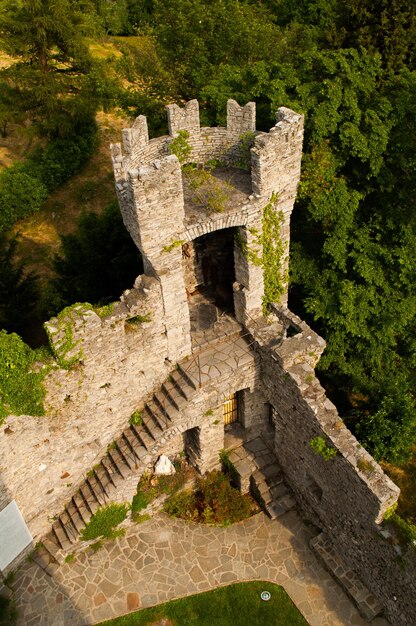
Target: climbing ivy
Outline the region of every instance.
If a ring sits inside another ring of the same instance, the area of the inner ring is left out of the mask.
[[[44,414],[43,400],[45,392],[42,381],[49,369],[45,364],[39,371],[34,371],[34,362],[46,356],[41,351],[32,349],[22,341],[20,337],[14,333],[10,334],[3,330],[0,333],[0,378],[1,382],[0,391],[0,424],[9,414],[21,415],[25,414],[39,416]]]
[[[280,232],[284,217],[282,211],[275,212],[275,204],[277,200],[277,194],[273,193],[269,202],[264,208],[263,213],[263,232],[261,238],[261,242],[263,247],[262,260],[264,279],[263,313],[267,313],[269,304],[278,302],[285,291],[285,283],[287,279],[282,270],[283,263],[286,246],[281,237]]]
[[[284,217],[282,211],[276,211],[275,206],[277,199],[277,194],[273,193],[268,204],[263,208],[262,229],[261,235],[255,228],[248,228],[249,232],[253,235],[254,246],[250,247],[238,231],[235,236],[235,240],[244,257],[252,263],[263,268],[264,283],[263,314],[267,316],[269,304],[277,302],[285,291],[285,284],[287,281],[287,276],[283,273],[282,269],[286,247],[285,243],[282,241],[280,232]],[[256,249],[257,245],[263,247],[261,256]]]
[[[81,347],[77,353],[68,357],[68,355],[81,341],[74,341],[72,312],[80,306],[83,311],[88,310],[95,310],[91,304],[78,302],[63,309],[57,316],[58,326],[63,335],[59,342],[54,341],[53,334],[46,324],[45,328],[48,336],[51,349],[59,366],[64,369],[69,369],[73,365],[82,359],[83,354]]]

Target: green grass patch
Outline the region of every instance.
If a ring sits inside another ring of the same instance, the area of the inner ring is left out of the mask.
[[[255,581],[235,584],[204,593],[173,601],[102,623],[111,626],[146,626],[164,618],[170,619],[175,626],[241,626],[265,625],[276,626],[308,626],[307,622],[294,605],[282,587],[268,582]],[[263,591],[269,591],[271,597],[269,601],[262,601],[259,594]]]

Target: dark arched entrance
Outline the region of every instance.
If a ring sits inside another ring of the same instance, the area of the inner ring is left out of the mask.
[[[185,282],[188,295],[191,299],[196,295],[202,294],[219,309],[234,316],[233,283],[235,282],[234,247],[236,228],[228,228],[203,235],[183,246],[185,270]]]

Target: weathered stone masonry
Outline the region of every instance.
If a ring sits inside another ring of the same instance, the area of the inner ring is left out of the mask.
[[[0,509],[15,498],[36,542],[50,530],[52,517],[60,514],[89,471],[104,455],[108,446],[125,429],[132,411],[143,406],[147,398],[192,352],[188,296],[200,279],[188,268],[182,246],[206,234],[237,227],[241,241],[256,246],[252,228],[261,233],[262,210],[276,193],[275,210],[283,213],[281,236],[288,252],[290,218],[300,174],[303,117],[285,108],[279,109],[276,124],[268,134],[255,131],[255,107],[252,102],[241,108],[234,100],[227,103],[227,128],[200,128],[198,104],[194,99],[183,108],[168,106],[169,136],[149,140],[146,119],[140,115],[130,129],[123,130],[123,145],[111,146],[117,192],[124,222],[144,259],[145,273],[103,319],[91,307],[77,306],[48,323],[52,346],[61,362],[75,358],[69,370],[55,366],[45,381],[47,417],[10,416],[0,433],[1,477]],[[346,428],[313,373],[325,342],[286,308],[286,293],[268,321],[262,317],[263,273],[235,243],[233,248],[235,279],[233,287],[235,317],[249,332],[254,343],[245,365],[226,377],[199,388],[151,451],[153,455],[178,452],[183,446],[184,433],[194,430],[200,450],[194,462],[202,472],[216,466],[224,435],[220,406],[227,395],[240,391],[243,427],[261,430],[268,419],[271,406],[275,429],[274,451],[301,508],[382,604],[388,617],[398,626],[415,626],[416,569],[411,551],[402,554],[379,531],[385,511],[396,502],[399,491]],[[232,168],[239,156],[240,137],[245,133],[255,134],[245,186],[237,191],[238,201],[221,213],[195,212],[185,198],[181,167],[176,157],[169,154],[169,145],[179,130],[188,130],[192,151],[188,161],[202,164],[213,158]],[[126,479],[117,492],[118,501],[132,498],[139,474],[154,461],[150,453],[141,466]],[[310,441],[320,435],[338,453],[327,462],[311,450]],[[289,326],[297,333],[287,337]]]

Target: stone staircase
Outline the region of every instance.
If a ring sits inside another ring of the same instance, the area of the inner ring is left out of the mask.
[[[280,467],[276,463],[272,463],[261,469],[256,470],[251,478],[251,492],[265,512],[269,515],[271,519],[275,519],[290,510],[295,506],[295,500],[283,480],[283,473]]]
[[[80,533],[97,509],[111,501],[118,486],[129,476],[141,466],[145,466],[151,460],[153,448],[172,424],[182,408],[192,396],[198,386],[183,368],[178,366],[145,405],[141,414],[140,425],[132,424],[122,432],[121,436],[110,445],[105,456],[101,460],[88,474],[86,478],[58,518],[54,521],[50,532],[43,541],[43,545],[53,557],[62,560],[62,552],[69,552],[73,544],[78,542]]]
[[[382,607],[375,597],[363,584],[357,576],[345,562],[334,548],[326,533],[322,532],[317,536],[310,540],[310,544],[313,549],[320,558],[328,571],[340,584],[349,596],[355,603],[360,613],[366,620],[370,622],[382,612]]]
[[[283,472],[278,464],[275,456],[262,437],[257,436],[230,451],[229,457],[239,476],[240,488],[243,493],[250,491],[253,496],[271,519],[275,519],[291,509],[295,506],[295,500],[289,489],[284,482]]]

